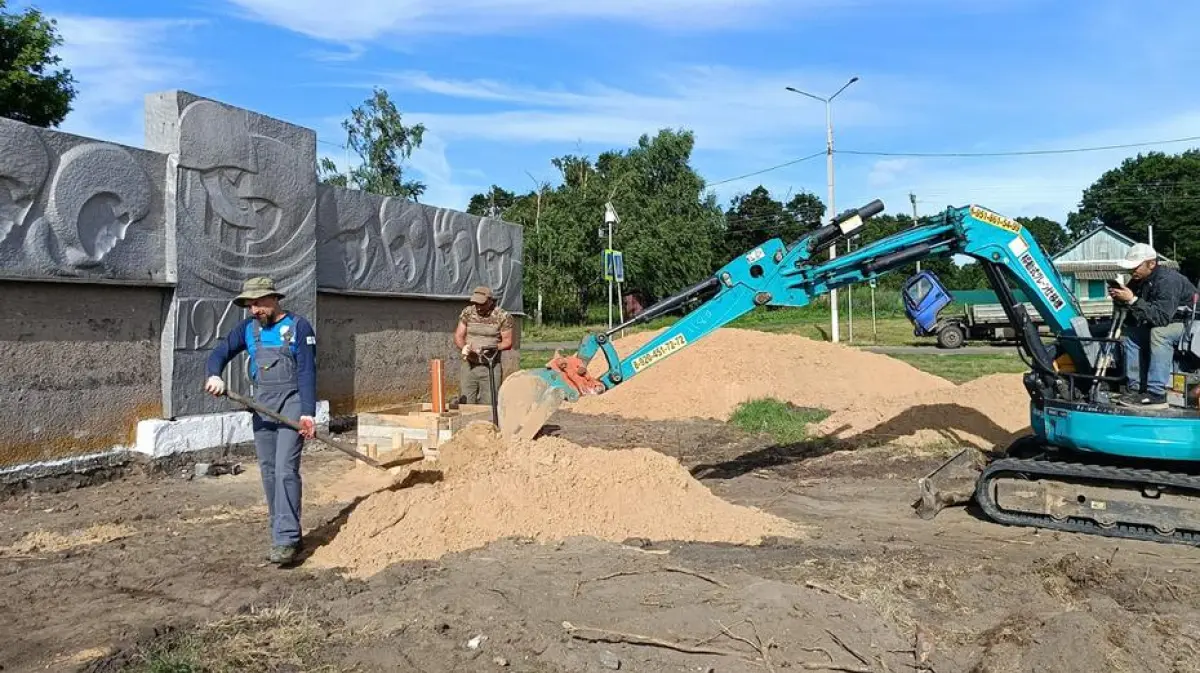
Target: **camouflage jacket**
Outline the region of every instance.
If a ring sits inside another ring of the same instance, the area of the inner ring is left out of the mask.
[[[475,305],[471,304],[460,313],[459,321],[467,326],[467,343],[477,349],[485,347],[496,347],[500,342],[502,332],[514,329],[514,322],[512,316],[504,310],[498,307],[493,308],[490,314],[486,316],[481,316]]]

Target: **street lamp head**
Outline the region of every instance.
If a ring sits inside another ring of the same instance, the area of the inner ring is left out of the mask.
[[[852,84],[858,81],[860,77],[856,76],[855,76],[850,79],[849,83]]]

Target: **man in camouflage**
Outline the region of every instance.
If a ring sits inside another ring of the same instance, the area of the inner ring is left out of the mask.
[[[495,378],[498,385],[502,377],[499,354],[512,348],[514,323],[511,315],[497,305],[491,289],[484,285],[474,289],[469,305],[461,312],[454,336],[455,345],[460,349],[463,359],[460,378],[460,385],[463,402],[469,404],[492,404],[491,373],[490,368],[495,367]]]

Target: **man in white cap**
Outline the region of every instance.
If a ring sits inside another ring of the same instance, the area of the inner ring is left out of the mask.
[[[502,375],[499,366],[499,352],[512,349],[514,320],[509,313],[497,306],[491,289],[485,285],[474,289],[468,306],[461,312],[454,336],[454,344],[460,349],[463,359],[460,378],[460,387],[463,401],[468,404],[492,404],[491,376],[495,376],[498,385]]]
[[[1122,305],[1128,310],[1123,329],[1125,368],[1129,401],[1146,405],[1161,405],[1166,403],[1165,391],[1173,368],[1174,352],[1184,334],[1184,316],[1180,312],[1181,308],[1191,306],[1196,287],[1181,273],[1158,263],[1158,254],[1149,244],[1139,243],[1131,247],[1119,265],[1130,272],[1131,280],[1127,287],[1110,287],[1109,294],[1118,305]]]

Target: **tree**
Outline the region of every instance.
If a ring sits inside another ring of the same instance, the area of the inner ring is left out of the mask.
[[[1067,219],[1073,235],[1077,236],[1097,226],[1108,226],[1136,240],[1149,242],[1149,227],[1153,226],[1154,246],[1165,255],[1177,258],[1186,274],[1194,278],[1200,271],[1200,211],[1194,206],[1200,199],[1200,149],[1193,149],[1174,155],[1152,152],[1124,160],[1121,165],[1106,172],[1084,191],[1077,211]]]
[[[341,124],[348,134],[347,144],[357,155],[362,163],[345,174],[339,173],[334,163],[326,157],[322,159],[320,169],[324,183],[336,186],[357,189],[387,196],[395,196],[417,200],[425,191],[426,185],[416,180],[405,180],[402,165],[421,144],[426,127],[422,124],[405,126],[401,115],[386,90],[375,88],[372,95],[361,105],[352,109],[350,118]]]
[[[724,254],[727,259],[747,251],[766,240],[778,237],[790,241],[786,229],[795,228],[795,222],[782,203],[774,199],[765,187],[759,185],[747,194],[739,194],[731,199],[730,206],[725,214]]]
[[[72,109],[71,104],[76,94],[74,77],[69,69],[50,71],[62,61],[52,50],[62,45],[54,19],[47,19],[36,9],[30,8],[19,14],[4,12],[7,0],[0,0],[0,116],[40,127],[57,127]]]
[[[786,243],[793,242],[819,225],[825,210],[823,202],[811,193],[801,192],[792,197],[786,205],[774,199],[766,188],[760,185],[749,193],[735,196],[725,214],[725,254],[727,258],[738,255],[771,238],[780,238]]]
[[[1065,249],[1073,239],[1064,227],[1057,222],[1041,216],[1031,218],[1023,217],[1014,218],[1017,222],[1027,229],[1047,255],[1053,256]]]
[[[818,227],[821,223],[826,209],[821,199],[812,193],[805,191],[801,191],[792,197],[785,206],[785,209],[800,226],[798,233],[805,233]]]
[[[487,192],[473,195],[468,203],[467,212],[471,214],[483,217],[502,218],[505,211],[513,206],[517,200],[514,193],[497,186],[493,184]]]

